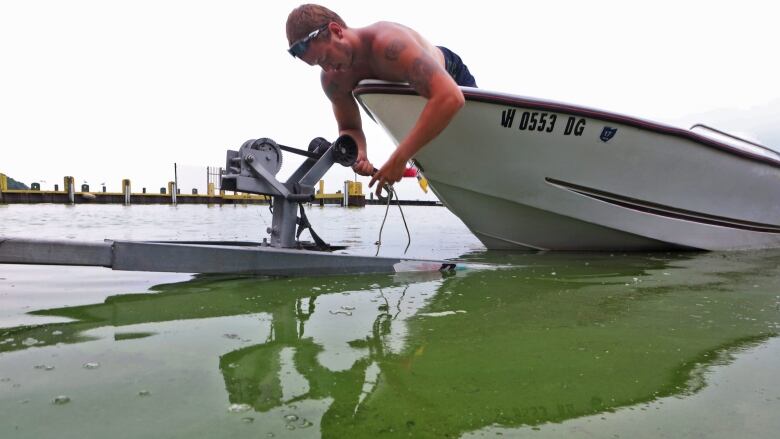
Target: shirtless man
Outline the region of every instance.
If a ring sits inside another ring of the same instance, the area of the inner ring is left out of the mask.
[[[323,6],[307,4],[294,9],[288,17],[286,28],[290,54],[311,65],[322,67],[321,82],[324,92],[331,101],[340,135],[348,134],[356,140],[358,147],[358,157],[353,169],[360,175],[371,176],[374,168],[367,158],[366,145],[359,108],[351,92],[362,79],[376,79],[409,83],[427,102],[418,120],[387,161],[372,177],[369,187],[378,181],[377,196],[385,184],[393,184],[401,179],[407,163],[418,151],[437,136],[450,122],[466,101],[458,85],[477,87],[474,79],[459,57],[447,49],[434,46],[415,31],[397,23],[380,22],[361,28],[349,28],[337,14]]]

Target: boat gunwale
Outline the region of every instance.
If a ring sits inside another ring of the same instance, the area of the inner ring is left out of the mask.
[[[573,115],[588,117],[604,121],[618,123],[663,134],[682,138],[728,153],[750,160],[756,161],[780,168],[780,160],[760,154],[756,154],[696,133],[692,131],[617,113],[570,104],[491,91],[469,87],[460,87],[467,101],[471,101],[492,104],[501,104],[516,107],[547,110]],[[416,91],[406,84],[390,83],[371,83],[359,83],[353,91],[353,95],[359,99],[361,95],[377,93],[382,94],[409,95],[417,95]],[[373,119],[374,116],[360,99],[361,105]],[[771,148],[763,148],[774,152]]]

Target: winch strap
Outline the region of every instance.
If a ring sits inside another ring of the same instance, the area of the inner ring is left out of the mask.
[[[307,217],[302,203],[298,203],[301,217],[297,218],[298,230],[296,235],[296,239],[299,239],[301,234],[304,230],[308,229],[318,249],[323,250],[327,250],[330,248],[328,244],[323,241],[316,233],[313,229]]]

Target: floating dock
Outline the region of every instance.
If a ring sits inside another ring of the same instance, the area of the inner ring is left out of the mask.
[[[271,197],[267,196],[214,189],[213,183],[209,183],[207,194],[199,194],[195,188],[188,193],[181,193],[180,189],[174,190],[175,182],[170,182],[155,193],[149,192],[144,187],[140,193],[131,191],[131,182],[126,179],[122,181],[123,192],[107,192],[104,187],[97,191],[90,191],[88,184],[77,188],[72,177],[65,177],[63,181],[63,190],[59,190],[59,185],[55,185],[55,190],[41,190],[39,185],[34,183],[32,189],[8,189],[5,175],[0,173],[0,203],[9,204],[37,204],[41,203],[60,204],[122,204],[126,205],[139,204],[192,204],[225,205],[268,204]],[[361,207],[367,205],[386,205],[386,199],[366,198],[362,191],[361,182],[345,181],[344,192],[328,193],[324,192],[324,181],[320,181],[319,187],[311,204]],[[422,200],[400,200],[401,205],[441,206],[441,202]],[[398,204],[394,199],[390,204]]]

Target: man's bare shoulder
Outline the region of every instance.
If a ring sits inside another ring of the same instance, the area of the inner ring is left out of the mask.
[[[391,44],[395,41],[402,41],[406,43],[418,44],[420,39],[419,34],[412,29],[398,23],[386,21],[382,21],[366,27],[372,37],[372,47],[375,49],[384,50],[385,47]]]
[[[411,30],[411,28],[396,22],[386,21],[379,21],[365,27],[364,29],[369,30],[375,33],[386,31],[392,32],[405,31]]]

